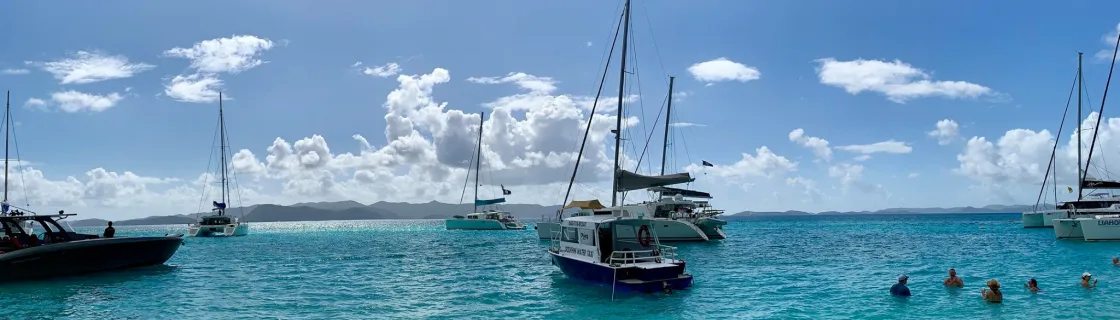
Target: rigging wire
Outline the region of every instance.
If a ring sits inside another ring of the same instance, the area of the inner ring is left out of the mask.
[[[198,208],[196,212],[196,217],[203,212],[202,209],[206,200],[207,195],[208,197],[207,191],[211,182],[209,178],[209,174],[213,164],[214,152],[214,142],[218,140],[221,120],[215,125],[214,134],[212,137],[210,153],[208,157],[208,163],[206,169],[207,176],[203,184]]]
[[[1071,104],[1073,94],[1076,90],[1076,85],[1078,80],[1078,76],[1081,72],[1080,71],[1075,75],[1073,84],[1071,84],[1071,88],[1063,114],[1059,129],[1057,134],[1059,138],[1055,142],[1052,148],[1052,151],[1046,174],[1044,174],[1044,179],[1033,210],[1038,210],[1039,203],[1042,201],[1042,197],[1047,185],[1047,181],[1050,177],[1051,169],[1054,169],[1055,173],[1057,168],[1053,166],[1055,162],[1055,158],[1057,147],[1060,141],[1061,131],[1062,133]],[[1057,200],[1056,185],[1055,186],[1055,205]],[[1053,182],[1056,184],[1056,177]]]
[[[1099,111],[1097,115],[1097,119],[1094,130],[1093,137],[1090,147],[1086,164],[1091,163],[1091,160],[1096,143],[1096,139],[1099,132],[1100,121],[1102,117],[1105,104],[1115,66],[1117,54],[1120,49],[1120,34],[1118,34],[1116,43],[1110,65],[1109,73],[1106,82],[1104,91],[1102,97],[1102,102],[1099,107]],[[1079,185],[1085,178],[1087,172],[1083,172],[1079,178]],[[1081,199],[1081,195],[1079,191],[1079,200]]]
[[[464,178],[464,181],[460,199],[459,204],[463,204],[463,201],[465,197],[465,193],[467,189],[466,187],[469,182],[470,174],[471,171],[470,168],[473,167],[476,157],[477,151],[473,150],[467,167],[467,173]]]
[[[5,118],[9,118],[6,123],[11,126],[12,139],[13,147],[15,148],[16,158],[16,166],[21,169],[23,168],[22,159],[19,149],[17,132],[13,120],[8,117]],[[21,188],[23,192],[26,207],[30,208],[30,197],[28,192],[27,192],[25,175],[23,170],[20,170],[19,176],[22,186]]]

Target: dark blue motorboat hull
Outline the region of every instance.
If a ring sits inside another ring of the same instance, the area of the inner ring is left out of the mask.
[[[660,291],[666,288],[677,290],[688,288],[692,285],[693,276],[684,273],[685,265],[683,260],[672,268],[665,268],[647,269],[632,267],[614,269],[608,266],[565,257],[554,252],[550,252],[552,263],[558,267],[570,278],[608,286],[614,285],[615,291],[630,292],[649,292]]]
[[[29,280],[60,277],[164,264],[178,249],[182,244],[183,240],[181,236],[164,236],[162,237],[133,237],[88,239],[61,243],[40,245],[0,254],[0,282]]]

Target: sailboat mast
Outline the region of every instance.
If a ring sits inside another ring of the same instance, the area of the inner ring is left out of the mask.
[[[1082,167],[1082,126],[1081,128],[1082,120],[1082,59],[1083,53],[1078,51],[1078,73],[1077,77],[1078,91],[1078,104],[1077,102],[1078,114],[1077,121],[1078,125],[1077,129],[1078,147],[1078,183],[1077,181],[1078,189],[1078,200],[1082,200],[1082,184],[1083,180]]]
[[[10,132],[10,125],[12,122],[10,118],[11,115],[10,110],[10,91],[6,91],[5,125],[5,141],[4,172],[4,183],[3,204],[6,206],[8,202],[8,190],[9,152],[9,146],[8,144]],[[4,214],[7,211],[5,207]]]
[[[620,164],[621,138],[622,128],[624,91],[625,87],[626,61],[628,48],[628,39],[630,20],[630,0],[626,0],[624,8],[624,18],[622,46],[621,54],[619,87],[618,92],[618,103],[617,108],[615,149],[612,190],[612,196],[611,207],[616,206],[619,188],[620,178]]]
[[[225,151],[226,147],[224,119],[224,112],[222,102],[222,93],[219,92],[219,116],[220,136],[221,170],[221,184],[222,182],[221,191],[221,202],[228,207],[227,198],[228,200],[228,192],[226,155]],[[219,211],[219,215],[224,215],[224,207]]]
[[[473,212],[478,212],[478,195],[479,183],[480,167],[481,155],[482,135],[484,120],[484,112],[480,112],[480,124],[478,140],[475,163],[476,165],[475,172],[474,195],[474,203],[473,201],[474,208]]]
[[[667,105],[666,112],[665,124],[664,137],[662,157],[661,166],[661,175],[665,174],[666,163],[667,159],[667,149],[669,142],[669,130],[671,122],[671,105],[673,100],[672,96],[673,92],[673,86],[675,77],[671,76],[669,78],[669,89]]]

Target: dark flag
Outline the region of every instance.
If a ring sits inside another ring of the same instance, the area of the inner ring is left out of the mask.
[[[708,161],[702,160],[702,165],[705,166],[710,167],[714,167],[714,165]]]
[[[511,195],[512,192],[509,190],[504,188],[504,185],[500,185],[502,190],[503,195]]]

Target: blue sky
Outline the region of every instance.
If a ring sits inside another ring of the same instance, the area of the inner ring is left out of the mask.
[[[465,176],[464,161],[472,157],[479,112],[486,112],[484,198],[502,184],[514,191],[510,202],[559,204],[589,106],[597,85],[622,1],[537,2],[497,0],[482,2],[447,1],[355,2],[333,7],[290,1],[237,1],[66,3],[11,2],[0,5],[0,48],[0,86],[10,89],[22,167],[13,171],[13,200],[43,211],[64,209],[112,218],[194,212],[203,195],[218,106],[194,87],[171,89],[177,76],[182,80],[217,79],[226,95],[227,121],[243,203],[291,203],[305,201],[459,201]],[[699,180],[690,187],[713,191],[715,204],[730,210],[872,210],[889,207],[950,206],[1033,203],[1076,67],[1076,50],[1085,52],[1086,102],[1098,106],[1109,65],[1095,56],[1112,45],[1101,38],[1115,34],[1119,4],[1083,1],[1004,4],[967,2],[701,1],[634,1],[631,83],[626,111],[637,122],[627,130],[634,142],[663,124],[654,121],[667,90],[667,76],[677,76],[673,122],[700,124],[677,127],[671,171],[692,170]],[[576,197],[608,199],[611,113],[607,109],[593,126],[593,153],[582,171]],[[1110,131],[1120,131],[1120,122],[1102,126],[1101,166],[1117,156]],[[1071,131],[1062,132],[1060,175],[1073,177]],[[603,97],[617,96],[617,65],[611,67]],[[946,118],[957,125],[940,140],[929,133]],[[393,134],[385,130],[388,118],[406,120]],[[657,137],[647,158],[660,159]],[[290,156],[277,155],[284,145],[294,150]],[[696,167],[702,158],[716,167]],[[726,63],[702,64],[722,57]]]

